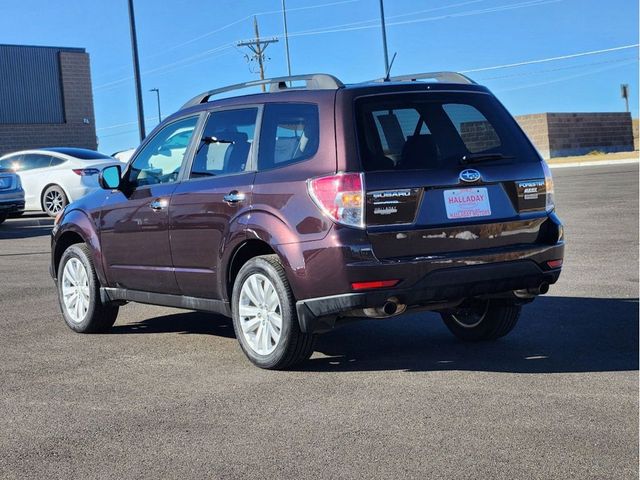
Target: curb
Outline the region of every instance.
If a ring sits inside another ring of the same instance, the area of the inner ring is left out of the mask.
[[[628,158],[630,159],[608,160],[590,161],[580,162],[558,163],[548,163],[550,168],[560,168],[579,167],[596,166],[617,165],[634,164],[638,164],[640,160],[636,158]]]

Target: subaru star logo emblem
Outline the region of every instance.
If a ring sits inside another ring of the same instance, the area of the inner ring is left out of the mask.
[[[474,182],[480,180],[481,176],[480,172],[474,169],[464,169],[459,175],[460,180],[461,180],[465,182]]]

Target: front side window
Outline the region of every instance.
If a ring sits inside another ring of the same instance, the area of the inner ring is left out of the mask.
[[[36,154],[25,154],[14,166],[14,171],[25,171],[42,168],[49,167],[52,158],[48,155]]]
[[[248,109],[228,110],[211,113],[208,119],[193,162],[189,178],[198,178],[234,174],[246,171],[249,167],[252,149],[254,141],[256,123],[258,108],[246,108]]]
[[[168,125],[158,132],[136,157],[130,169],[128,180],[130,185],[134,187],[163,183],[176,182],[188,146],[198,121],[198,117],[194,116],[179,120]]]
[[[318,106],[311,104],[267,104],[264,111],[261,128],[258,161],[258,169],[263,170],[279,167],[311,158],[317,152],[319,144],[319,131]]]
[[[22,155],[13,155],[0,161],[0,168],[10,170],[17,171],[20,165],[20,160],[22,159]]]

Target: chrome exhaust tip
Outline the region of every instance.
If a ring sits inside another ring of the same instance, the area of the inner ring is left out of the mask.
[[[405,304],[401,304],[396,297],[390,297],[381,307],[367,308],[363,309],[364,315],[370,318],[387,318],[393,316],[399,315],[405,312],[407,307]]]
[[[542,282],[536,287],[513,291],[513,293],[516,297],[524,299],[529,299],[539,295],[547,294],[549,290],[549,282]]]

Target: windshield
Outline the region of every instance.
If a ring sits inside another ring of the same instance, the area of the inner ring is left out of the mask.
[[[461,165],[470,158],[495,162],[510,162],[538,161],[537,154],[513,119],[493,96],[485,94],[456,92],[452,93],[427,92],[366,97],[357,100],[356,107],[361,160],[364,171],[383,170],[408,170],[437,168]]]

